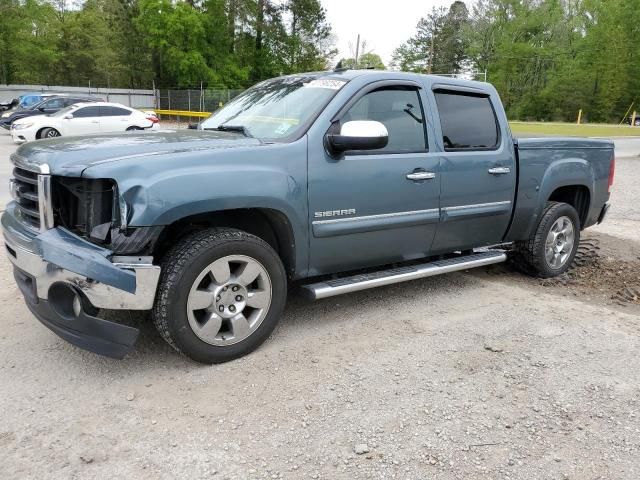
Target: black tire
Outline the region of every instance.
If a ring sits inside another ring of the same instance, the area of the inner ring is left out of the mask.
[[[126,131],[139,131],[144,129],[136,126],[131,126],[126,129]]]
[[[564,273],[572,266],[580,241],[580,221],[577,211],[569,204],[558,202],[548,202],[543,212],[539,225],[528,240],[517,243],[512,259],[517,268],[527,274],[541,278],[548,278],[555,277]],[[568,217],[573,226],[574,234],[573,246],[570,254],[566,261],[558,268],[552,267],[546,259],[545,250],[545,242],[550,231],[555,222],[563,216]]]
[[[43,129],[40,135],[40,138],[43,139],[60,137],[61,136],[59,132],[56,129],[52,128],[47,128]]]
[[[239,230],[227,228],[211,228],[190,235],[179,241],[165,256],[161,264],[161,275],[152,314],[154,324],[163,338],[179,352],[198,362],[206,364],[220,363],[232,360],[252,352],[268,338],[280,319],[286,302],[287,288],[287,276],[283,265],[277,253],[262,239]],[[238,343],[222,346],[213,345],[200,339],[190,326],[187,313],[187,301],[191,287],[200,274],[213,262],[228,255],[244,255],[256,260],[265,268],[271,281],[272,291],[272,298],[265,317],[253,333]]]

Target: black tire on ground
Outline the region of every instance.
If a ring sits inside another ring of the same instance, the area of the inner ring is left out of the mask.
[[[61,135],[60,134],[56,129],[52,128],[47,128],[43,129],[40,135],[41,140],[42,139],[59,137]]]
[[[548,202],[543,212],[539,225],[528,240],[517,243],[512,258],[513,262],[517,268],[527,274],[541,278],[550,278],[563,274],[571,267],[580,242],[580,221],[577,211],[569,204],[558,202]],[[545,256],[546,241],[550,231],[556,221],[562,217],[568,217],[572,224],[574,233],[573,247],[566,261],[560,267],[555,268],[549,264]]]
[[[198,362],[208,364],[220,363],[232,360],[250,353],[264,342],[274,329],[282,314],[286,302],[287,290],[287,276],[283,265],[277,253],[262,239],[239,230],[228,228],[211,228],[190,235],[182,239],[165,255],[161,265],[162,270],[152,314],[154,324],[163,338],[178,351]],[[190,326],[187,310],[187,303],[190,291],[195,281],[204,270],[217,260],[230,255],[241,255],[257,260],[267,272],[271,282],[272,296],[266,315],[257,328],[249,336],[235,344],[220,346],[208,343],[200,339]]]

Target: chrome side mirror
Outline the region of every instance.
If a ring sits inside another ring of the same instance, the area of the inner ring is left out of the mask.
[[[384,148],[388,143],[389,136],[386,128],[382,123],[375,121],[350,121],[341,126],[340,134],[327,134],[327,144],[328,148],[332,154],[337,154],[353,150],[374,150]]]

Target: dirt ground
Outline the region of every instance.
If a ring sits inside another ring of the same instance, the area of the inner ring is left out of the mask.
[[[640,159],[618,160],[618,175],[609,222],[588,232],[578,266],[562,278],[544,281],[528,278],[505,265],[407,283],[309,303],[293,292],[283,319],[270,340],[248,357],[223,365],[207,367],[190,362],[167,348],[143,314],[128,318],[144,330],[136,352],[120,362],[75,349],[39,324],[28,312],[12,279],[8,261],[0,255],[0,359],[0,479],[201,479],[390,479],[639,479],[640,471],[640,218],[637,208],[640,198]]]

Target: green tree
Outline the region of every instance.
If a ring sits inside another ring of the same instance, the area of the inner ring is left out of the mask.
[[[288,0],[284,5],[285,13],[291,19],[286,27],[286,36],[283,40],[286,51],[286,65],[288,73],[293,73],[303,71],[322,70],[328,68],[330,59],[338,52],[333,48],[333,39],[331,27],[326,18],[326,12],[319,0]]]
[[[36,0],[26,0],[22,2],[15,0],[0,0],[0,83],[46,83],[50,78],[51,69],[58,56],[55,46],[57,35],[57,28],[54,18],[55,11],[50,4]]]
[[[355,58],[344,58],[339,61],[339,66],[340,64],[343,68],[356,69],[377,69],[382,70],[386,69],[386,68],[380,56],[372,52],[363,53],[359,58],[357,63]]]
[[[466,32],[469,24],[469,13],[465,4],[460,1],[454,1],[448,10],[442,7],[433,9],[429,14],[418,22],[415,35],[395,50],[392,59],[392,65],[406,71],[434,73],[460,73],[465,66],[467,55],[468,37]]]
[[[145,37],[147,43],[153,52],[153,61],[159,86],[194,87],[202,82],[215,84],[221,80],[207,63],[204,54],[207,44],[204,16],[189,4],[180,2],[174,4],[169,0],[140,0],[140,14],[136,20],[136,24]]]

